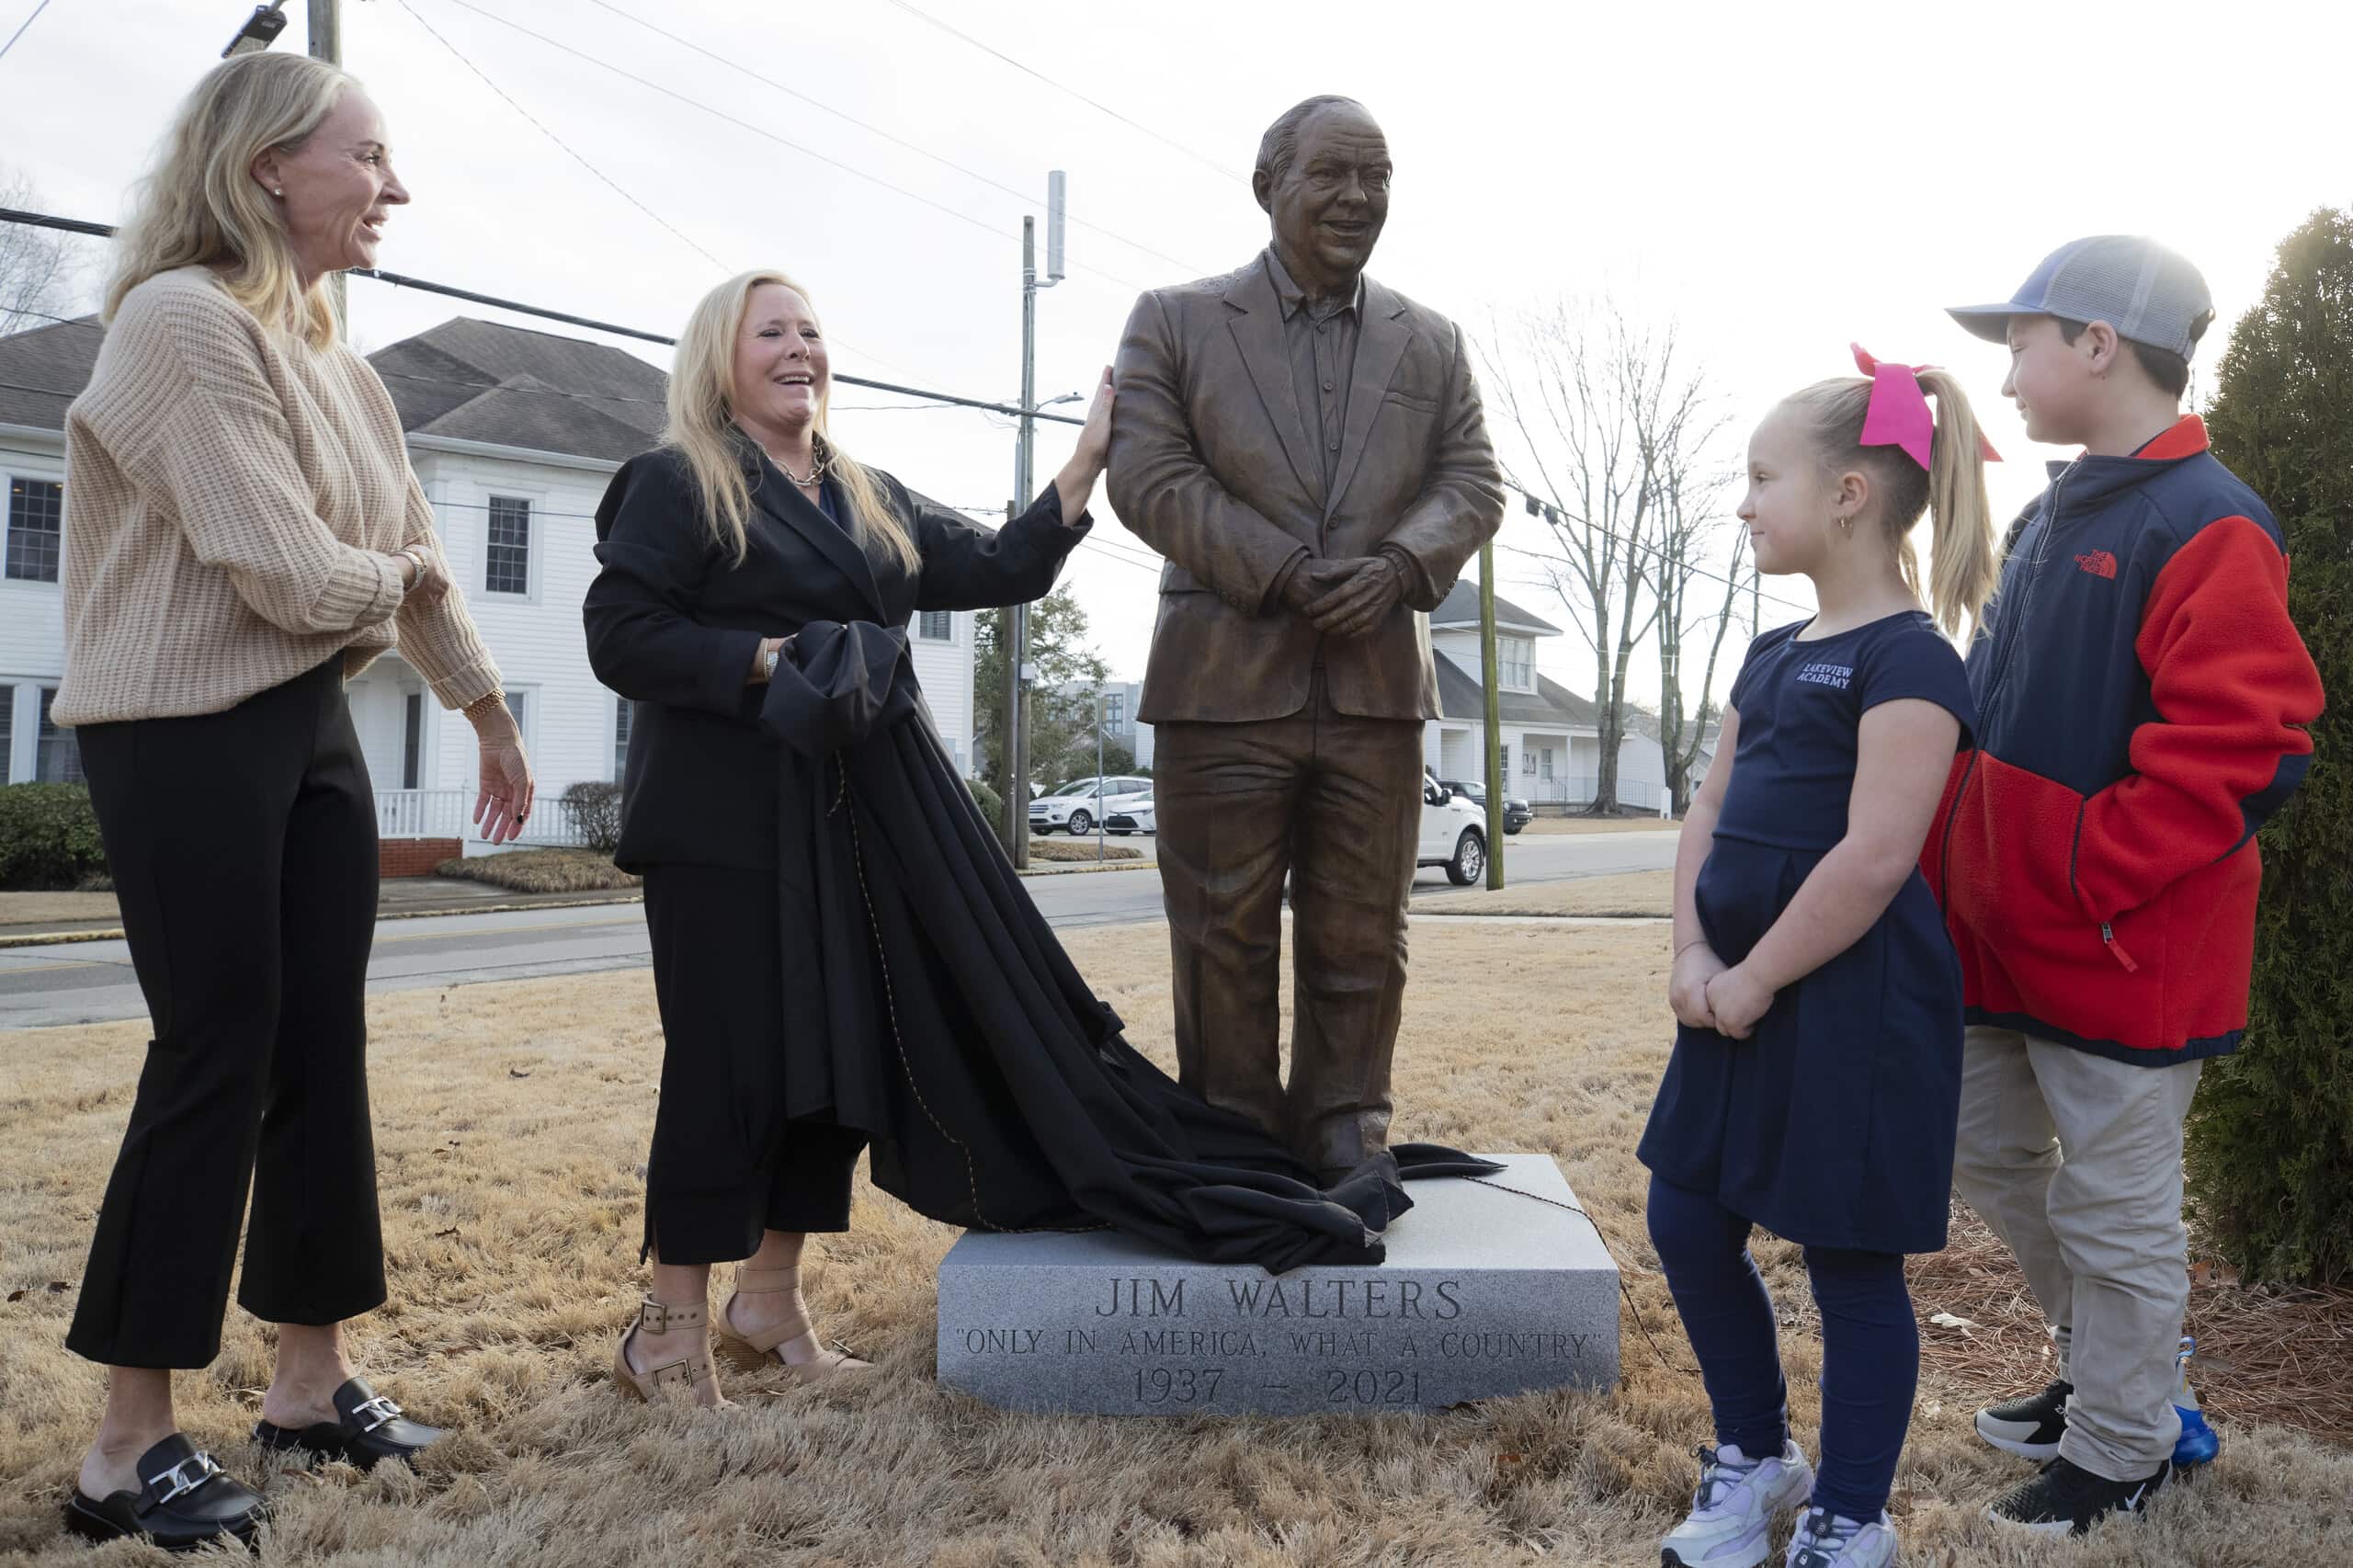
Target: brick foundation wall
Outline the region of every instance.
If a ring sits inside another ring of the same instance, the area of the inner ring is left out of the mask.
[[[443,861],[458,858],[462,853],[462,842],[457,838],[398,838],[380,840],[380,875],[384,878],[421,877],[433,874],[435,868]]]

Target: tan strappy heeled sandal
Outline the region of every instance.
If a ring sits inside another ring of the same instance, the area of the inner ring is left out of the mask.
[[[683,1393],[697,1404],[716,1408],[729,1404],[718,1388],[715,1367],[707,1348],[700,1356],[690,1354],[640,1373],[629,1364],[628,1346],[641,1330],[653,1335],[680,1329],[708,1328],[709,1318],[707,1305],[680,1306],[659,1303],[649,1297],[642,1299],[639,1314],[616,1347],[613,1369],[617,1383],[624,1392],[648,1403],[665,1401]]]
[[[800,1364],[787,1361],[778,1347],[801,1336],[813,1335],[814,1329],[800,1299],[798,1265],[781,1268],[736,1267],[734,1289],[722,1312],[716,1329],[718,1343],[733,1362],[740,1366],[778,1366],[804,1381],[822,1381],[842,1374],[871,1369],[871,1364],[840,1350],[828,1349],[820,1345],[814,1359]],[[741,1333],[733,1325],[732,1308],[736,1295],[785,1294],[792,1297],[792,1309],[787,1317],[770,1327],[749,1334]]]

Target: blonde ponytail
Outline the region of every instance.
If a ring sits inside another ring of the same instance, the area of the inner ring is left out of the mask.
[[[1932,540],[1927,597],[1932,615],[1948,634],[1957,634],[1964,620],[1974,622],[1993,593],[1996,580],[1995,526],[1985,484],[1983,438],[1972,407],[1957,379],[1941,369],[1927,368],[1917,373],[1922,391],[1933,400],[1936,413],[1928,501]]]
[[[1859,377],[1836,378],[1804,388],[1785,401],[1807,415],[1819,460],[1829,470],[1860,468],[1870,474],[1902,579],[1949,636],[1978,617],[1995,586],[1997,567],[1993,520],[1984,476],[1983,438],[1972,408],[1956,378],[1932,367],[1916,372],[1919,386],[1936,405],[1930,471],[1926,471],[1897,445],[1860,444],[1874,382]],[[1932,518],[1931,562],[1925,584],[1909,535],[1926,510]]]

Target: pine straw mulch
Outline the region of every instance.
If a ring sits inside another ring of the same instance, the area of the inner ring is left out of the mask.
[[[641,879],[616,867],[608,852],[575,847],[551,847],[536,849],[507,850],[494,854],[449,859],[435,868],[438,876],[476,881],[512,891],[539,893],[625,889],[639,886]]]
[[[2196,1339],[2189,1381],[2211,1421],[2222,1427],[2262,1420],[2336,1443],[2353,1442],[2353,1290],[2243,1287],[2228,1267],[2201,1262],[2194,1267],[2185,1332]],[[2044,1332],[2041,1316],[2006,1247],[1971,1210],[1956,1202],[1947,1250],[1911,1259],[1906,1271],[1923,1330],[1923,1362],[1956,1389],[1978,1399],[2017,1392],[2056,1376],[2056,1355]],[[1965,1326],[1936,1324],[1938,1312],[1967,1321]]]

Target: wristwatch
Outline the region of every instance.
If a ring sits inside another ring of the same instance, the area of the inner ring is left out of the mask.
[[[772,680],[779,663],[781,649],[780,643],[779,646],[767,649],[764,653],[763,667],[765,679]]]

